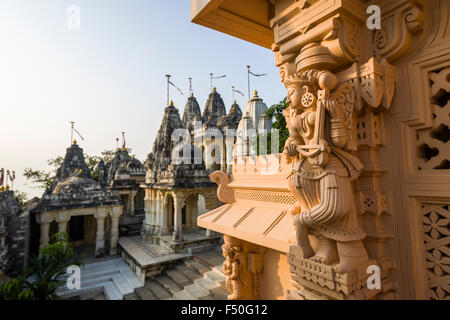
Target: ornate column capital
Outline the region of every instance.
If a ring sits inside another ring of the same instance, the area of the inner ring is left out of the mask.
[[[114,219],[119,219],[123,212],[123,210],[122,206],[115,206],[111,207],[111,208],[109,212],[110,217]]]
[[[36,217],[36,222],[39,224],[48,224],[52,222],[55,218],[56,214],[55,212],[41,212],[43,213],[36,214],[35,219]]]
[[[58,223],[68,223],[70,220],[71,216],[69,212],[65,211],[58,211],[55,216],[55,221]]]
[[[185,203],[185,196],[183,192],[172,192],[173,198],[175,202],[175,205],[182,207]]]
[[[100,207],[98,208],[97,208],[95,213],[94,216],[97,220],[102,220],[106,218],[108,212],[106,207]]]

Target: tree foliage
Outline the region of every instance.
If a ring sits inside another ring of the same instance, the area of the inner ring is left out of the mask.
[[[273,123],[273,128],[279,130],[279,153],[283,152],[284,145],[289,136],[289,132],[286,126],[286,122],[285,118],[282,113],[284,109],[288,107],[288,105],[286,102],[286,97],[277,104],[272,105],[266,112],[267,116],[272,119]],[[267,142],[268,140],[268,153],[270,153],[271,147],[271,133],[268,133]]]
[[[48,165],[51,167],[51,171],[39,170],[34,170],[30,168],[25,168],[23,175],[29,181],[38,188],[47,189],[51,186],[58,169],[62,165],[64,158],[60,156],[56,157],[57,158],[47,160]]]
[[[31,257],[29,261],[29,267],[23,274],[16,278],[11,279],[0,286],[0,300],[53,300],[58,299],[56,290],[64,284],[64,280],[66,273],[68,267],[73,265],[82,266],[81,258],[74,257],[73,247],[68,241],[68,236],[66,232],[61,232],[52,236],[51,243],[42,248],[38,257]]]
[[[52,185],[54,177],[55,177],[58,169],[62,164],[65,159],[61,156],[55,157],[57,158],[46,160],[51,170],[34,170],[31,168],[26,168],[23,174],[26,179],[30,182],[37,188],[46,190]],[[85,161],[89,169],[91,177],[95,180],[98,180],[99,174],[97,167],[98,163],[102,160],[106,163],[110,161],[114,156],[115,150],[103,150],[100,156],[90,156],[84,153]],[[132,149],[128,149],[129,151]]]
[[[24,192],[18,190],[14,190],[14,196],[17,201],[21,206],[25,205],[28,201],[28,194]]]
[[[277,153],[283,153],[285,143],[289,136],[289,132],[286,126],[286,122],[285,118],[283,114],[283,110],[288,107],[285,96],[285,98],[277,104],[272,105],[266,112],[266,116],[272,120],[272,129],[277,129],[279,136],[278,146],[278,150],[273,150]],[[249,137],[249,146],[250,150],[256,150],[256,155],[264,155],[272,153],[272,132],[263,132],[261,131],[254,135],[256,136]],[[264,143],[268,147],[264,148]]]

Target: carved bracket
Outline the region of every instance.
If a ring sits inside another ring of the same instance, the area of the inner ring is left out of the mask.
[[[223,254],[226,259],[223,264],[223,271],[227,278],[226,281],[226,287],[229,292],[228,299],[231,300],[250,300],[259,299],[259,290],[260,276],[263,271],[264,261],[264,254],[266,249],[230,236],[224,234],[224,243],[222,247]]]
[[[382,57],[392,61],[398,58],[406,52],[411,46],[412,37],[423,29],[424,25],[423,0],[401,0],[403,1],[387,2],[382,9],[381,29],[377,30],[373,30],[372,35],[373,54],[378,57]]]
[[[226,203],[234,203],[235,201],[235,193],[232,189],[228,187],[228,185],[231,181],[230,177],[225,173],[221,171],[216,171],[209,175],[211,181],[217,184],[218,185],[217,196],[217,197],[221,202]]]

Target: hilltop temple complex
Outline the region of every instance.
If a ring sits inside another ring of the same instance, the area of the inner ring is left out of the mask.
[[[210,174],[216,170],[232,173],[232,161],[225,156],[233,154],[234,146],[238,142],[233,131],[242,130],[241,135],[246,135],[245,127],[271,129],[271,120],[265,118],[266,106],[256,94],[246,105],[244,120],[239,105],[234,101],[228,113],[220,95],[214,87],[207,100],[203,112],[193,94],[187,100],[182,117],[172,102],[165,108],[152,150],[143,164],[130,153],[124,142],[122,148],[117,148],[108,163],[100,160],[93,174],[88,167],[82,149],[75,140],[69,147],[51,185],[44,193],[41,199],[35,198],[23,211],[16,203],[11,191],[2,191],[1,196],[8,196],[9,201],[2,201],[2,212],[0,223],[2,270],[14,265],[17,271],[24,267],[27,255],[37,255],[40,249],[49,243],[53,235],[58,232],[67,232],[76,253],[84,254],[91,259],[118,255],[127,263],[138,277],[130,282],[136,284],[150,281],[158,288],[158,281],[166,281],[163,273],[172,274],[173,264],[187,259],[202,252],[212,252],[212,263],[218,263],[216,256],[220,254],[220,244],[223,240],[217,232],[197,227],[197,218],[206,211],[214,210],[222,204],[217,197],[217,184],[210,179]],[[206,297],[226,298],[221,272],[211,271],[214,280],[206,279],[208,290],[201,286],[193,289]],[[164,298],[164,292],[159,296],[149,288],[132,297],[143,298],[153,294],[158,298]],[[176,132],[185,133],[186,139],[177,152]],[[196,274],[206,272],[210,268],[197,261]],[[177,298],[195,297],[184,289]],[[22,216],[13,226],[10,220],[9,215]],[[249,151],[249,139],[244,139],[240,145]],[[73,297],[77,293],[62,291],[62,297]],[[13,241],[8,234],[7,229],[17,231]],[[114,297],[114,292],[107,291],[107,295]],[[124,297],[127,293],[123,292],[116,297]],[[180,157],[173,156],[181,150]]]
[[[193,93],[188,98],[182,114],[172,101],[161,111],[162,120],[151,150],[143,163],[131,155],[125,145],[116,149],[111,162],[100,162],[92,175],[76,140],[69,147],[52,183],[42,196],[21,207],[8,185],[3,187],[3,168],[0,184],[0,279],[19,273],[27,264],[27,258],[49,243],[51,236],[60,231],[66,231],[76,251],[87,253],[89,264],[83,268],[82,289],[59,288],[58,294],[64,298],[88,299],[87,292],[95,292],[103,299],[150,300],[156,299],[303,300],[384,300],[407,299],[445,300],[450,299],[450,207],[449,103],[450,91],[450,2],[446,0],[244,0],[191,0],[191,21],[272,51],[286,92],[286,107],[282,112],[289,135],[280,153],[264,153],[258,141],[277,125],[267,115],[268,109],[256,90],[243,109],[234,101],[229,110],[215,87],[208,96],[203,111]]]

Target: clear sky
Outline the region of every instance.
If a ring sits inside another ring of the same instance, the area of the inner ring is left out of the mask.
[[[246,64],[251,65],[254,73],[269,73],[266,77],[252,78],[252,90],[256,89],[269,107],[286,96],[271,51],[190,22],[190,0],[0,0],[0,166],[17,172],[16,188],[26,192],[31,196],[41,195],[43,190],[32,189],[22,175],[24,168],[48,169],[47,159],[63,155],[70,142],[70,121],[74,121],[85,140],[78,143],[88,155],[98,155],[102,150],[116,148],[115,138],[126,132],[127,144],[138,159],[143,160],[151,150],[166,104],[166,81],[164,75],[169,73],[173,76],[172,81],[184,92],[183,96],[173,89],[171,97],[182,116],[189,89],[188,77],[192,77],[194,93],[203,111],[204,105],[210,91],[209,72],[219,75],[226,74],[226,78],[216,80],[215,84],[228,109],[232,103],[231,85],[246,94],[247,90]],[[71,31],[67,26],[68,15],[67,10],[70,5],[77,5],[81,10],[81,29]],[[236,95],[239,105],[244,109],[247,98]]]

